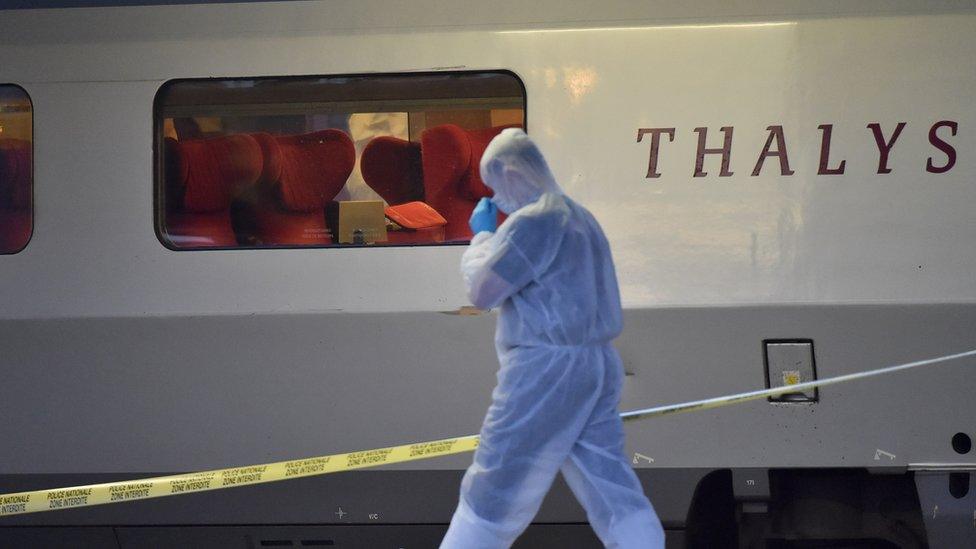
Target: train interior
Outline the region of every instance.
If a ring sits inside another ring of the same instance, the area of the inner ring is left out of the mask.
[[[417,75],[199,81],[172,81],[157,96],[158,231],[162,240],[173,249],[303,246],[411,245],[467,242],[471,235],[466,222],[478,200],[492,195],[479,176],[479,160],[488,142],[505,127],[525,127],[524,93],[516,76],[506,73],[486,73],[470,75]]]

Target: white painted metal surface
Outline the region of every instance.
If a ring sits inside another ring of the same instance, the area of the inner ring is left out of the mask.
[[[527,88],[528,130],[541,143],[566,190],[594,211],[613,242],[626,307],[814,303],[970,303],[976,301],[976,230],[971,211],[976,199],[976,119],[971,104],[976,82],[976,19],[970,2],[939,3],[931,16],[908,12],[912,3],[864,3],[857,9],[884,13],[869,16],[835,2],[819,13],[800,3],[733,12],[717,3],[709,16],[670,4],[618,3],[601,8],[545,3],[521,14],[472,7],[467,18],[457,7],[425,19],[412,12],[398,19],[374,3],[293,3],[282,4],[1,12],[0,81],[22,84],[30,92],[35,108],[35,231],[25,252],[0,258],[0,318],[39,318],[342,311],[428,311],[453,309],[466,304],[457,270],[461,247],[172,252],[157,242],[152,225],[152,103],[155,92],[168,78],[393,72],[442,67],[512,69]],[[719,177],[719,154],[706,155],[703,177],[694,177],[698,127],[708,127],[708,147],[720,146],[723,126],[734,126],[729,177]],[[783,126],[793,176],[780,176],[777,157],[768,158],[759,177],[750,176],[773,124]],[[929,128],[942,119],[958,122],[957,135],[938,134],[956,150],[957,164],[946,174],[926,173],[926,160],[942,166],[947,157],[928,141]],[[674,141],[661,140],[657,179],[648,179],[649,136],[637,143],[638,128],[675,127]],[[888,138],[899,121],[907,124],[890,152],[890,174],[877,174],[879,151],[868,125],[877,121]],[[830,166],[847,161],[844,175],[817,175],[822,124],[833,124]]]

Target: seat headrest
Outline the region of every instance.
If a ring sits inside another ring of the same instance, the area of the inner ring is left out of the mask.
[[[365,182],[390,205],[395,205],[423,199],[423,176],[421,164],[421,150],[419,144],[388,136],[380,136],[371,140],[363,150],[360,161],[360,169]]]
[[[228,209],[234,196],[245,187],[254,184],[263,173],[264,163],[262,150],[253,136],[240,134],[199,140],[179,141],[167,139],[166,144],[168,149],[167,181],[174,196],[183,198],[180,204],[184,211],[196,213],[214,212]]]
[[[480,174],[480,160],[489,142],[503,130],[510,127],[521,127],[517,125],[510,125],[474,130],[467,130],[451,124],[429,128],[421,136],[423,151],[423,164],[426,175],[435,174],[436,178],[457,183],[457,194],[468,200],[476,201],[483,197],[490,197],[494,194],[484,183]]]
[[[335,198],[344,186],[355,165],[355,148],[350,137],[340,130],[329,129],[301,135],[273,137],[278,149],[278,160],[263,163],[268,171],[265,181],[271,186],[284,208],[300,212],[310,212],[323,207]],[[276,171],[278,176],[273,178]]]

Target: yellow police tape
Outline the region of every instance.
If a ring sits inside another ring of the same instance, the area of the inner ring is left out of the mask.
[[[289,461],[125,481],[5,494],[0,494],[0,517],[14,515],[115,503],[258,484],[425,459],[473,451],[478,447],[479,437],[474,435]],[[861,372],[767,389],[622,413],[621,419],[628,421],[685,412],[705,410],[849,381],[976,355],[975,350]]]
[[[467,436],[363,451],[351,452],[297,460],[117,482],[6,494],[0,495],[0,516],[39,512],[137,500],[251,485],[423,459],[472,451],[478,447],[478,435]]]

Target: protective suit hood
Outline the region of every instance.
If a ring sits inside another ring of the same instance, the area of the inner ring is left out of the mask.
[[[510,214],[524,206],[534,202],[546,193],[562,193],[543,156],[539,150],[522,129],[509,128],[504,130],[490,142],[481,159],[480,168],[481,176],[486,185],[494,191],[493,201],[505,214]]]

